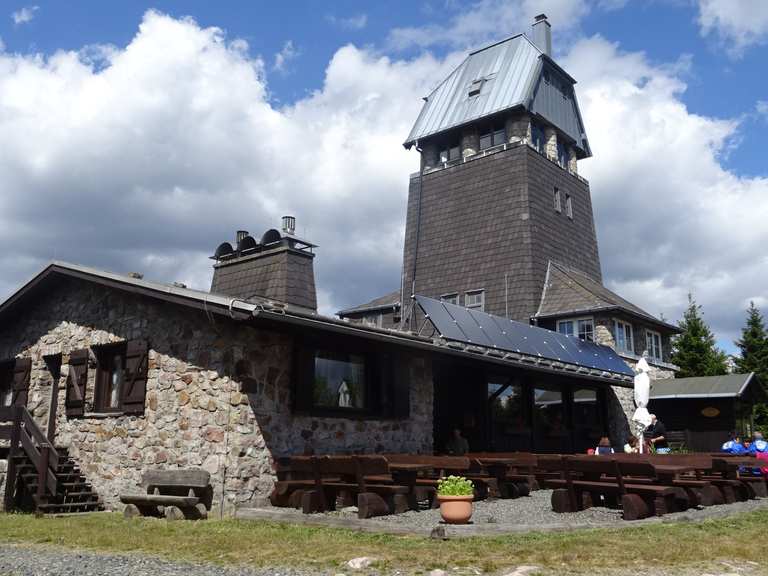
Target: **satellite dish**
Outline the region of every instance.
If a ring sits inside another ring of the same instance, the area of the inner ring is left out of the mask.
[[[214,254],[214,258],[218,260],[227,255],[231,254],[235,251],[232,246],[229,242],[224,242],[218,246]]]
[[[268,229],[262,237],[262,244],[265,245],[273,244],[280,241],[282,238],[280,232],[275,229]]]
[[[258,245],[255,239],[251,235],[247,235],[242,237],[238,243],[238,247],[237,248],[240,253],[250,250],[255,249]]]

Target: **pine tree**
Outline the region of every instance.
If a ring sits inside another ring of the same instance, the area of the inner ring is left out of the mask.
[[[682,332],[674,339],[671,360],[681,369],[675,376],[679,378],[699,376],[710,376],[727,374],[727,355],[716,347],[714,335],[703,319],[700,307],[689,293],[689,305],[678,325]]]
[[[747,319],[746,324],[742,330],[742,338],[735,342],[741,352],[740,356],[734,358],[738,372],[743,373],[755,372],[759,379],[765,384],[768,380],[768,337],[762,316],[754,303],[750,301],[750,306],[747,312]]]
[[[744,373],[754,372],[768,393],[768,337],[762,316],[754,303],[750,301],[750,306],[747,312],[747,319],[746,324],[742,330],[742,338],[734,343],[739,347],[741,354],[734,359],[738,372]],[[768,404],[759,403],[754,406],[754,421],[757,429],[768,430]]]

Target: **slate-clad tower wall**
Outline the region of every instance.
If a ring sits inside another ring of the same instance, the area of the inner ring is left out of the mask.
[[[421,207],[415,289],[416,293],[436,298],[456,292],[462,300],[467,291],[484,290],[484,308],[486,312],[508,317],[527,323],[537,310],[549,259],[580,269],[600,283],[601,273],[589,188],[585,181],[570,173],[525,144],[519,145],[450,167],[426,173],[421,191]],[[418,213],[419,177],[416,173],[410,182],[404,253],[403,284],[406,307],[411,294]],[[561,212],[554,210],[554,188],[561,190]],[[565,204],[566,194],[571,197],[573,219],[567,217]]]

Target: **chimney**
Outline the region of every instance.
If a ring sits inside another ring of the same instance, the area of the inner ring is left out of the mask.
[[[532,26],[532,41],[543,53],[550,57],[552,54],[552,45],[551,26],[545,14],[538,14]]]
[[[237,231],[235,248],[227,241],[218,246],[213,257],[215,261],[211,292],[247,301],[260,298],[264,298],[314,311],[318,308],[317,304],[313,265],[315,245],[295,237],[295,217],[285,216],[282,223],[283,233],[275,229],[267,230],[258,240],[244,231]]]

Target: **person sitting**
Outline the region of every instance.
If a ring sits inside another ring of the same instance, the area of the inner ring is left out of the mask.
[[[655,414],[650,414],[651,424],[644,432],[644,437],[648,444],[654,449],[656,453],[663,454],[669,453],[670,449],[666,437],[666,429],[663,423],[659,420],[657,418]]]
[[[469,452],[469,445],[467,439],[463,437],[461,429],[455,428],[453,431],[453,435],[446,445],[446,451],[449,455],[462,456]]]
[[[744,454],[747,452],[742,443],[739,435],[735,433],[731,435],[731,439],[724,443],[721,448],[721,451],[726,453],[739,455]]]
[[[768,454],[768,443],[763,437],[762,432],[754,432],[753,436],[753,440],[749,448],[749,454],[756,455],[760,453]]]
[[[627,443],[624,446],[624,452],[630,454],[634,454],[639,453],[639,449],[638,440],[635,436],[630,436]]]
[[[594,453],[596,455],[602,455],[613,454],[614,452],[610,442],[609,438],[604,436],[599,441]]]

